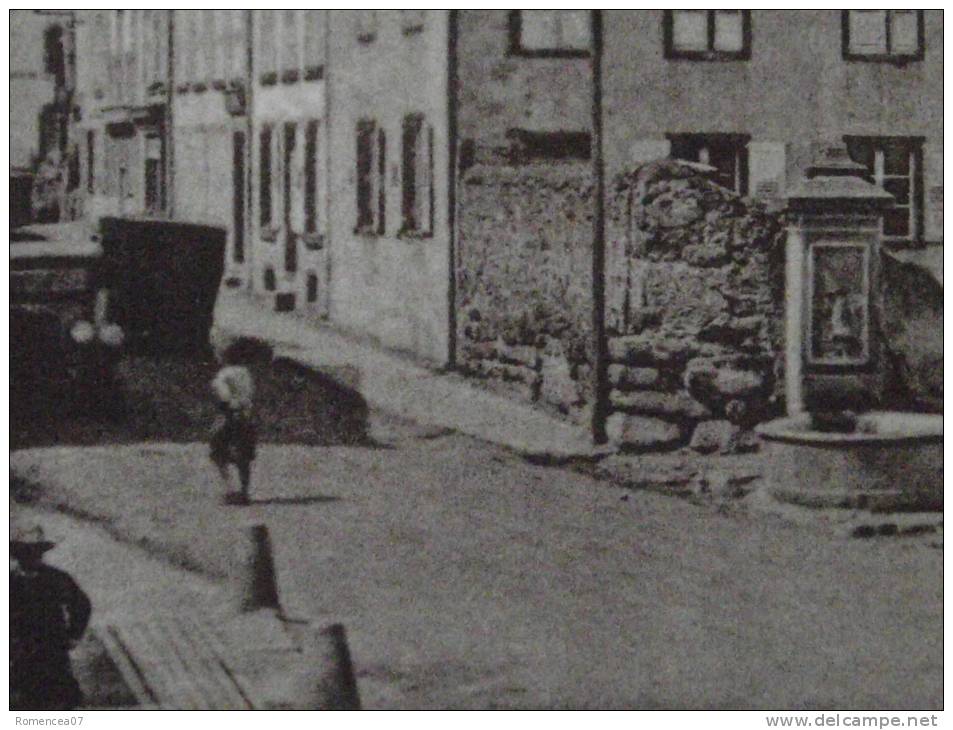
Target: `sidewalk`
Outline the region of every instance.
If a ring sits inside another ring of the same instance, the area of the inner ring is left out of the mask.
[[[357,390],[372,408],[404,417],[426,426],[442,427],[511,449],[525,456],[557,461],[578,458],[592,458],[612,452],[610,448],[594,446],[585,427],[561,420],[529,405],[480,389],[456,374],[438,374],[379,348],[339,333],[330,326],[307,320],[294,313],[275,313],[245,294],[221,289],[217,303],[212,340],[226,341],[237,336],[249,336],[268,341],[279,354],[317,370],[348,387]]]

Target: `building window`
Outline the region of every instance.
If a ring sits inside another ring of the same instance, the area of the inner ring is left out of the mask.
[[[87,193],[91,194],[95,194],[95,182],[96,178],[95,173],[95,132],[89,129],[86,134],[86,153],[87,171],[86,184]]]
[[[421,9],[405,9],[400,11],[400,16],[401,30],[404,35],[412,35],[423,32],[425,25],[425,15],[426,11]]]
[[[281,54],[281,82],[286,83],[294,83],[300,79],[301,55],[301,47],[299,35],[303,29],[302,24],[303,17],[301,11],[290,9],[281,10],[282,21],[280,50]]]
[[[277,28],[276,15],[278,11],[272,10],[258,10],[259,42],[258,51],[260,82],[265,85],[277,83],[277,41],[276,34]]]
[[[896,61],[922,60],[924,52],[924,19],[922,10],[843,10],[842,15],[843,56],[848,60]]]
[[[665,10],[663,24],[666,58],[700,60],[744,60],[750,58],[751,46],[751,27],[750,10]]]
[[[434,190],[433,183],[433,128],[425,123],[423,114],[405,116],[402,132],[402,221],[401,232],[420,235],[431,235],[433,228]]]
[[[144,183],[145,209],[148,214],[157,215],[163,210],[164,206],[163,147],[161,137],[157,134],[149,134],[145,139],[145,178]]]
[[[671,143],[671,154],[673,158],[704,164],[715,168],[714,179],[718,184],[740,195],[748,195],[748,136],[739,134],[673,134],[668,136]]]
[[[245,134],[241,131],[234,131],[232,139],[232,194],[233,198],[232,215],[233,239],[233,260],[237,263],[243,263],[245,259]]]
[[[515,55],[564,57],[585,56],[589,53],[591,34],[590,11],[586,10],[513,10],[510,14],[510,53]]]
[[[377,36],[377,26],[378,22],[377,11],[364,9],[355,11],[357,24],[356,35],[358,42],[366,44],[374,41]]]
[[[283,129],[282,170],[282,218],[285,236],[285,272],[294,273],[297,269],[297,245],[296,238],[292,229],[292,212],[294,200],[293,179],[295,155],[295,150],[297,142],[297,128],[295,122],[285,122]]]
[[[271,226],[273,218],[272,183],[273,174],[272,151],[272,127],[264,126],[261,130],[259,136],[259,195],[260,225],[264,228]]]
[[[586,160],[590,159],[591,147],[591,136],[588,132],[562,131],[543,132],[523,129],[509,129],[505,135],[511,142],[510,151],[511,161],[515,164],[524,164],[543,161]]]
[[[372,120],[362,120],[357,124],[356,139],[356,177],[357,215],[356,232],[364,234],[374,234],[383,235],[386,230],[386,189],[385,184],[386,162],[386,135]]]
[[[315,234],[319,231],[318,206],[318,136],[319,125],[317,121],[313,120],[308,122],[305,131],[304,156],[305,160],[304,181],[304,198],[305,232],[309,234]]]
[[[845,138],[851,159],[865,166],[868,172],[867,179],[883,188],[894,197],[895,205],[884,213],[883,234],[886,242],[899,244],[917,242],[922,238],[923,187],[922,140],[915,138],[878,138],[849,136]]]
[[[310,9],[305,11],[304,26],[304,54],[305,80],[317,80],[323,78],[324,64],[325,10]]]

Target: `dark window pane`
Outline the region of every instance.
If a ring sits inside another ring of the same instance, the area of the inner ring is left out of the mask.
[[[853,161],[866,167],[872,173],[874,169],[874,148],[868,143],[857,140],[848,140],[847,145],[849,156]]]
[[[235,261],[239,263],[244,262],[245,212],[245,135],[241,132],[234,132],[233,137],[233,231],[234,238],[233,245],[233,256]]]
[[[317,121],[310,121],[306,128],[305,151],[305,198],[304,203],[306,232],[313,233],[317,231],[317,139],[318,125]]]
[[[908,205],[910,198],[910,184],[908,178],[891,178],[885,180],[883,184],[884,189],[889,193],[894,196],[896,204],[901,205]]]
[[[359,122],[357,127],[356,142],[356,182],[357,228],[366,228],[373,225],[372,193],[373,155],[373,148],[374,126],[373,122]]]
[[[884,235],[888,237],[905,237],[910,235],[910,210],[907,208],[896,208],[886,212],[884,219]]]
[[[884,173],[888,175],[905,175],[909,174],[910,166],[910,153],[908,148],[901,145],[889,144],[884,147]]]
[[[402,225],[405,230],[416,230],[418,222],[416,218],[417,189],[416,170],[416,155],[418,139],[421,128],[421,119],[416,116],[407,116],[404,121],[402,139],[402,212],[403,218]]]
[[[272,220],[272,198],[271,194],[272,186],[271,127],[264,127],[260,133],[259,149],[260,153],[260,225],[265,226],[270,225]]]

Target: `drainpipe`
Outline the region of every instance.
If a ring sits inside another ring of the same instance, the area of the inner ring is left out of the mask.
[[[591,433],[594,444],[603,444],[607,442],[606,423],[608,412],[608,371],[605,323],[605,173],[603,151],[602,82],[603,24],[602,11],[594,10],[591,15],[592,103],[592,123],[591,152],[594,192],[592,261],[592,350],[594,358],[592,380],[594,395],[591,418]]]
[[[244,264],[247,275],[246,287],[249,292],[254,291],[256,275],[255,262],[257,251],[257,237],[253,234],[255,217],[253,154],[254,136],[253,100],[254,79],[253,75],[254,9],[242,10],[245,14],[245,36],[246,48],[244,90],[246,133],[244,166],[246,179],[242,182],[245,187],[244,234]]]
[[[457,127],[458,78],[457,43],[459,10],[449,10],[448,34],[447,77],[448,81],[447,96],[448,123],[447,130],[449,162],[448,167],[448,259],[449,263],[448,312],[448,333],[447,366],[452,370],[456,365],[457,332],[456,290],[457,204],[457,158],[458,150]]]
[[[175,220],[175,154],[173,112],[174,94],[176,82],[174,74],[176,49],[174,40],[175,36],[175,10],[169,8],[167,18],[166,98],[165,103],[166,107],[164,136],[166,145],[165,166],[165,178],[166,214],[169,220]]]

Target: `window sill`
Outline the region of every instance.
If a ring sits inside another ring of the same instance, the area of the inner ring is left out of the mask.
[[[915,54],[896,55],[890,54],[870,54],[872,55],[849,53],[843,55],[845,61],[850,62],[873,63],[882,63],[889,64],[901,67],[911,63],[923,61],[923,56],[922,52]]]
[[[528,49],[521,47],[511,47],[507,54],[512,57],[535,58],[588,58],[590,54],[588,50],[578,49],[561,49],[557,48],[549,49]]]
[[[431,232],[409,229],[400,229],[397,234],[397,238],[402,240],[413,241],[427,240],[433,238],[433,233]]]
[[[323,249],[325,245],[325,237],[323,234],[315,233],[306,233],[299,236],[306,250],[315,251]]]
[[[376,226],[356,226],[353,231],[353,235],[365,238],[377,238],[383,235]]]
[[[676,60],[710,62],[748,61],[751,57],[750,50],[734,52],[714,51],[681,51],[673,49],[667,52],[665,56],[666,60]]]

